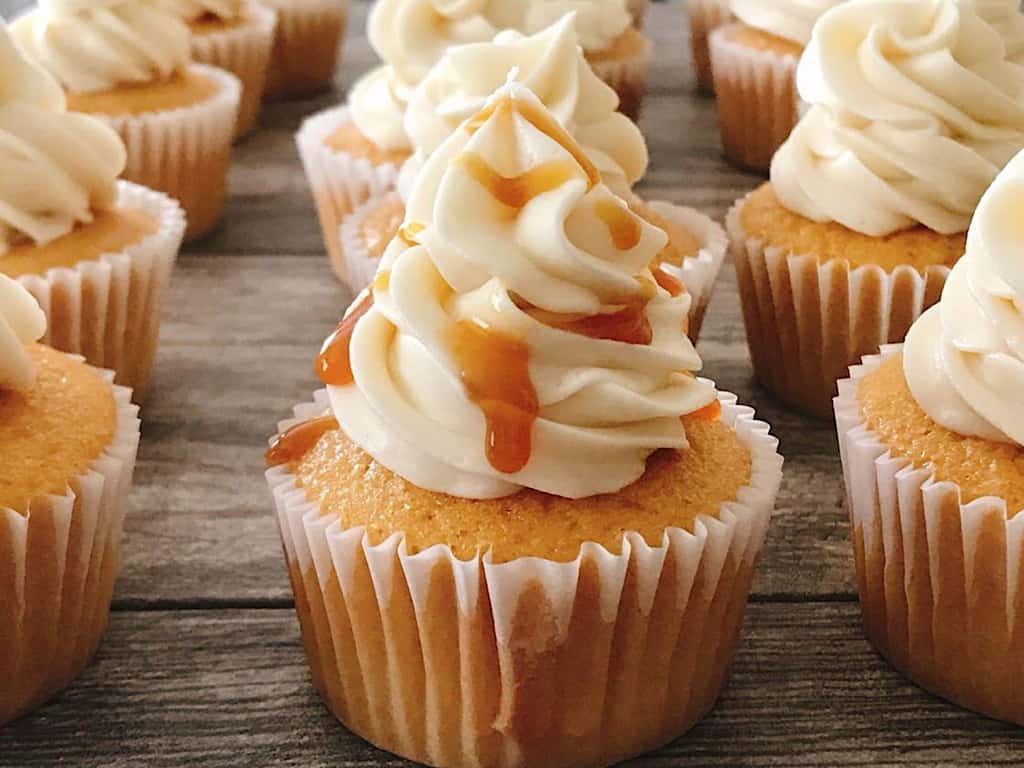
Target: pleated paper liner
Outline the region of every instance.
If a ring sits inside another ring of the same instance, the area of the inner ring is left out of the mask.
[[[717,28],[733,21],[729,0],[686,0],[684,7],[687,14],[690,31],[692,63],[695,79],[699,90],[706,92],[714,92],[714,85],[708,39],[710,34]]]
[[[33,499],[26,516],[0,507],[0,641],[0,725],[26,713],[67,687],[95,655],[105,633],[113,588],[117,572],[123,525],[139,439],[138,407],[131,405],[131,391],[114,385],[118,424],[111,443],[83,475],[71,479],[66,493]],[[102,372],[111,381],[112,372]]]
[[[44,275],[26,275],[17,279],[36,299],[47,316],[47,330],[43,343],[66,352],[82,355],[91,365],[115,371],[117,383],[132,388],[138,402],[144,397],[150,380],[157,348],[163,297],[185,230],[184,214],[177,202],[160,193],[126,182],[118,182],[118,207],[146,213],[159,223],[155,232],[119,253],[108,253],[95,260],[81,262],[73,267],[49,269]]]
[[[210,231],[220,221],[225,205],[227,176],[241,92],[240,82],[235,76],[221,69],[193,63],[190,70],[218,84],[217,93],[209,99],[184,108],[131,115],[99,115],[119,133],[127,148],[128,159],[123,178],[166,194],[180,202],[187,215],[186,241],[193,240]]]
[[[798,60],[795,56],[760,50],[728,39],[735,25],[727,25],[714,30],[709,37],[710,52],[718,110],[723,150],[728,159],[742,167],[767,173],[774,154],[790,135],[798,120],[796,73]]]
[[[444,766],[604,766],[663,745],[684,733],[712,708],[726,677],[740,630],[746,598],[780,482],[782,460],[767,427],[731,395],[722,394],[723,420],[735,429],[752,454],[752,482],[714,518],[700,517],[693,530],[667,529],[660,546],[651,547],[637,533],[624,535],[621,555],[585,542],[576,560],[564,563],[529,557],[495,565],[486,555],[465,562],[441,545],[410,555],[400,533],[372,546],[362,528],[343,530],[337,516],[309,501],[285,466],[268,471],[313,682],[332,712],[353,731],[383,749],[426,764]],[[329,409],[325,390],[313,402],[295,407],[297,421],[319,416]]]
[[[876,353],[882,345],[902,341],[913,322],[939,299],[950,268],[941,265],[931,266],[923,273],[905,265],[888,272],[875,265],[853,267],[845,259],[832,259],[822,263],[814,254],[793,254],[746,236],[740,221],[740,211],[746,199],[739,201],[728,214],[726,224],[732,258],[736,268],[745,326],[754,370],[759,383],[795,410],[830,420],[837,381],[847,375],[848,368],[866,355]]]
[[[334,150],[326,144],[327,139],[342,125],[351,120],[349,109],[343,105],[316,114],[306,119],[296,137],[299,152],[316,206],[328,255],[334,271],[343,282],[347,282],[346,261],[340,246],[339,229],[344,218],[365,202],[394,188],[400,168],[390,163],[375,165],[365,159]]]
[[[696,345],[710,299],[728,248],[728,241],[724,229],[710,218],[694,209],[660,201],[644,203],[659,215],[685,229],[695,236],[702,246],[695,256],[684,259],[680,268],[665,264],[662,268],[680,280],[693,298],[689,312],[688,335]]]
[[[340,56],[348,17],[349,0],[261,0],[278,12],[278,22],[266,85],[266,96],[274,98],[297,97],[314,93],[331,85]]]
[[[988,496],[963,505],[958,484],[938,480],[927,466],[915,468],[909,460],[895,457],[864,423],[857,398],[858,382],[888,358],[901,352],[902,345],[891,345],[850,369],[851,378],[840,382],[835,410],[864,626],[868,639],[895,668],[926,690],[982,714],[1024,725],[1024,515],[1008,509],[1005,499]]]
[[[192,54],[195,61],[229,71],[239,79],[242,86],[241,96],[234,136],[239,137],[249,132],[254,126],[258,116],[264,93],[277,22],[277,12],[252,0],[244,5],[242,23],[226,26],[222,29],[192,36]]]
[[[616,92],[620,101],[618,110],[634,120],[638,119],[646,91],[649,65],[652,58],[653,45],[649,38],[644,37],[641,49],[634,54],[620,59],[587,57],[588,63],[596,75]],[[639,36],[643,33],[633,32]]]

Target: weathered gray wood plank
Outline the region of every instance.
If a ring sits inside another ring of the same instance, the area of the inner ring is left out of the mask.
[[[218,611],[117,613],[98,661],[70,691],[37,713],[0,732],[0,765],[6,768],[122,766],[226,768],[243,765],[315,768],[379,765],[409,765],[369,747],[337,724],[319,702],[309,683],[295,619],[290,610]],[[861,639],[856,605],[815,603],[803,605],[750,606],[746,631],[730,685],[714,713],[690,734],[656,755],[632,763],[639,766],[968,766],[1019,764],[1024,731],[974,716],[924,694],[891,671]]]

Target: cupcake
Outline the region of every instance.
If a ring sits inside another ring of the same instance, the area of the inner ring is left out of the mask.
[[[1009,164],[980,202],[968,235],[966,255],[953,267],[939,302],[914,323],[903,346],[889,346],[851,370],[852,379],[841,381],[835,406],[865,631],[873,644],[898,670],[927,690],[982,714],[1024,725],[1024,571],[1024,389],[1024,259],[1018,210],[1024,202],[1024,153]]]
[[[767,3],[762,0],[732,0],[730,8],[739,21],[717,28],[709,37],[711,64],[718,107],[723,150],[728,159],[745,168],[760,171],[768,170],[772,157],[788,136],[798,120],[798,100],[796,82],[797,63],[810,39],[813,26],[820,16],[844,0],[789,0]]]
[[[649,155],[638,127],[617,110],[616,93],[593,73],[579,47],[572,13],[541,32],[528,36],[509,30],[501,33],[491,42],[451,47],[412,94],[405,115],[405,128],[415,155],[402,166],[398,190],[407,192],[426,159],[468,119],[483,108],[490,95],[506,81],[509,72],[532,91],[575,140],[598,169],[605,184],[619,197],[630,200],[635,211],[671,235],[658,264],[684,283],[692,298],[690,324],[691,338],[695,339],[727,246],[723,228],[695,210],[659,202],[645,203],[630,191],[646,170]],[[389,241],[394,237],[405,215],[401,197],[393,192],[373,198],[342,221],[341,238],[349,284],[356,292],[369,284]]]
[[[340,56],[347,22],[350,0],[258,0],[266,7],[276,12],[278,19],[273,48],[266,84],[266,96],[271,97],[296,97],[308,95],[327,88],[331,85]]]
[[[98,116],[115,129],[127,147],[127,164],[123,178],[178,199],[187,215],[186,239],[194,239],[214,228],[222,215],[225,203],[226,181],[241,89],[237,77],[223,70],[190,62],[190,35],[188,27],[162,6],[148,0],[113,0],[97,5],[44,1],[37,9],[15,20],[10,29],[23,50],[52,74],[63,85],[69,109]]]
[[[82,355],[93,365],[114,370],[119,384],[136,388],[140,398],[149,380],[156,349],[163,292],[186,226],[180,207],[168,197],[117,179],[125,163],[125,148],[115,131],[95,118],[66,111],[62,88],[46,73],[19,54],[5,25],[0,21],[0,180],[0,274],[18,280],[40,303],[49,321],[44,342],[61,350]]]
[[[130,404],[130,391],[112,384],[112,374],[91,368],[77,358],[34,343],[45,331],[46,317],[21,285],[0,273],[0,440],[3,470],[0,479],[0,587],[4,596],[0,609],[0,725],[31,711],[70,684],[97,651],[106,629],[139,433],[138,409]]]
[[[836,382],[851,364],[885,344],[902,341],[915,318],[938,299],[950,268],[963,253],[966,231],[979,199],[1005,163],[1024,145],[1024,70],[1006,60],[999,33],[980,19],[970,5],[950,0],[851,0],[821,17],[799,70],[803,99],[814,104],[773,160],[770,182],[736,204],[726,222],[737,272],[750,351],[759,382],[792,407],[827,418]]]
[[[171,12],[188,24],[192,35],[192,56],[195,61],[229,71],[239,79],[242,87],[240,105],[235,129],[237,137],[247,133],[255,124],[263,97],[274,39],[277,15],[275,11],[255,1],[237,0],[162,0]]]
[[[714,88],[709,45],[709,36],[716,29],[732,21],[733,17],[730,7],[730,0],[685,0],[683,7],[687,15],[690,35],[692,63],[695,79],[699,90],[711,92]]]
[[[386,63],[363,76],[352,89],[345,104],[316,113],[305,121],[295,139],[312,192],[331,264],[342,281],[346,279],[345,262],[339,247],[338,232],[343,218],[367,200],[393,188],[401,165],[413,149],[402,125],[410,90],[422,79],[448,46],[462,42],[491,40],[498,30],[474,4],[453,5],[442,0],[378,0],[370,13],[367,28],[368,41]]]
[[[693,374],[701,360],[680,329],[691,299],[660,282],[649,265],[668,237],[638,217],[600,181],[599,172],[526,87],[512,83],[429,158],[413,190],[401,233],[390,243],[372,289],[362,294],[322,351],[317,367],[328,388],[297,409],[268,453],[268,471],[314,684],[333,713],[353,731],[385,750],[434,766],[607,765],[656,747],[684,733],[712,707],[725,678],[741,625],[743,608],[782,473],[776,442],[750,411]]]
[[[633,25],[627,0],[531,0],[527,4],[523,32],[534,33],[548,27],[569,13],[575,13],[579,42],[591,67],[600,78],[615,90],[620,100],[619,109],[634,120],[638,118],[646,88],[647,75],[653,47],[652,42]]]

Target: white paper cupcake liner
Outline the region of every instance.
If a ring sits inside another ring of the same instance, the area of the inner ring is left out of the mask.
[[[234,74],[241,81],[242,89],[235,130],[236,138],[252,130],[258,116],[265,88],[277,21],[277,13],[271,9],[253,1],[244,6],[243,23],[205,34],[192,36],[192,55],[195,62],[221,68]]]
[[[684,733],[712,707],[723,684],[734,650],[753,573],[781,479],[782,459],[766,426],[730,394],[722,394],[723,421],[735,429],[752,454],[752,481],[713,518],[699,517],[692,532],[668,528],[660,545],[652,547],[634,532],[624,535],[621,554],[613,554],[595,543],[584,543],[576,560],[566,563],[527,557],[497,565],[485,554],[465,562],[441,545],[410,555],[401,533],[373,546],[361,528],[343,530],[337,516],[309,501],[285,466],[268,471],[313,680],[329,707],[350,729],[384,749],[427,764],[449,766],[607,765],[660,746]],[[329,410],[325,390],[313,402],[295,407],[296,421],[281,423],[281,429]]]
[[[324,143],[339,127],[351,119],[348,107],[343,105],[316,114],[306,119],[296,136],[297,145],[316,206],[326,248],[333,269],[342,281],[347,281],[346,262],[340,246],[339,229],[344,218],[365,202],[394,188],[400,168],[390,163],[375,165],[364,159],[334,150]]]
[[[909,460],[893,456],[886,445],[866,427],[857,399],[858,382],[888,358],[901,352],[903,345],[891,345],[850,369],[851,379],[841,380],[835,410],[865,631],[873,644],[899,671],[924,688],[962,706],[990,716],[1024,725],[1024,514],[1007,509],[1006,500],[990,496],[962,505],[959,485],[937,479],[930,467],[915,467]]]
[[[731,12],[729,0],[686,0],[683,5],[688,17],[690,33],[693,70],[698,89],[707,92],[712,92],[714,88],[708,38],[710,34],[719,27],[731,22],[734,18]]]
[[[0,653],[0,725],[29,711],[62,690],[81,672],[98,649],[106,629],[114,583],[117,573],[123,525],[139,441],[138,407],[131,405],[131,391],[114,385],[118,423],[111,443],[84,474],[70,480],[66,493],[33,499],[26,516],[0,507]],[[114,378],[112,372],[102,372],[107,380]]]
[[[619,111],[636,121],[639,116],[646,91],[649,65],[652,58],[653,44],[649,38],[644,37],[644,48],[633,56],[619,60],[607,59],[588,60],[589,65],[596,75],[616,92],[620,99]]]
[[[361,228],[367,216],[383,204],[393,199],[401,200],[396,192],[390,192],[372,198],[360,206],[352,213],[345,217],[341,225],[339,234],[342,254],[345,262],[345,283],[356,294],[371,283],[381,260],[370,255],[361,234]]]
[[[122,178],[166,194],[180,202],[187,216],[186,242],[211,231],[223,215],[234,128],[240,102],[241,84],[235,76],[221,69],[193,63],[192,71],[217,83],[218,91],[214,96],[198,104],[178,109],[132,115],[99,115],[119,133],[127,148],[128,160]]]
[[[348,15],[349,0],[262,0],[278,12],[278,23],[266,87],[267,97],[293,97],[311,94],[327,87],[332,83],[341,52]]]
[[[705,314],[709,303],[728,248],[728,240],[723,227],[695,209],[660,201],[653,201],[644,203],[661,216],[683,227],[697,238],[701,245],[698,255],[683,259],[682,268],[667,264],[661,268],[680,280],[693,298],[689,314],[688,334],[693,344],[697,343]]]
[[[793,254],[746,236],[739,219],[744,198],[729,211],[726,221],[732,259],[736,268],[745,326],[755,374],[760,384],[794,409],[826,419],[830,418],[837,380],[846,376],[848,367],[885,344],[902,341],[913,322],[940,298],[950,268],[940,265],[930,266],[923,274],[909,266],[901,266],[888,273],[874,264],[854,268],[844,259],[832,259],[821,264],[815,254]]]
[[[728,159],[745,168],[766,172],[776,151],[787,139],[798,120],[796,80],[797,57],[759,50],[730,40],[729,35],[736,25],[727,25],[714,30],[709,37],[711,62],[715,86],[723,150]]]
[[[159,223],[155,232],[121,252],[105,254],[94,260],[84,261],[72,267],[51,269],[42,275],[24,275],[17,279],[36,299],[47,316],[47,330],[43,343],[66,352],[82,355],[92,366],[114,370],[119,384],[133,388],[137,399],[142,400],[148,386],[157,350],[163,294],[178,253],[185,228],[184,214],[177,202],[160,193],[126,182],[118,182],[118,207],[146,213]]]

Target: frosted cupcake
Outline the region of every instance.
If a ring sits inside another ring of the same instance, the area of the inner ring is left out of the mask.
[[[296,97],[308,95],[327,88],[331,85],[342,53],[342,46],[349,13],[350,0],[258,0],[276,13],[278,18],[272,55],[266,82],[266,94],[270,97]]]
[[[634,120],[638,117],[646,90],[647,75],[653,47],[651,41],[634,26],[626,0],[529,0],[522,26],[517,28],[527,33],[534,33],[548,27],[569,13],[575,13],[579,42],[593,71],[619,95],[619,109]]]
[[[632,213],[605,185],[581,149],[526,87],[513,83],[429,158],[415,186],[401,233],[390,244],[372,289],[359,298],[321,353],[317,368],[329,388],[297,411],[268,454],[272,487],[313,680],[332,712],[356,733],[388,751],[431,765],[608,765],[684,734],[712,706],[725,678],[781,473],[776,443],[749,410],[693,375],[701,360],[680,330],[690,300],[648,267],[668,237]]]
[[[751,353],[758,380],[792,407],[827,418],[837,379],[843,377],[848,366],[884,344],[901,341],[916,317],[938,299],[950,268],[963,253],[966,231],[979,199],[1005,163],[1024,145],[1024,70],[1006,60],[1000,35],[967,5],[953,0],[852,0],[821,17],[799,70],[801,94],[813,106],[772,161],[771,181],[737,203],[727,220]]]
[[[710,36],[710,55],[715,84],[723,149],[728,159],[746,168],[766,172],[775,152],[787,138],[798,120],[798,99],[796,81],[797,64],[805,46],[809,43],[813,26],[820,16],[844,0],[788,0],[768,2],[761,0],[732,0],[731,7],[739,22],[718,27]]]
[[[713,91],[714,87],[709,46],[709,37],[714,30],[729,23],[734,19],[730,6],[730,0],[686,0],[683,5],[687,15],[690,35],[692,64],[694,75],[698,89],[707,92]]]
[[[189,28],[159,4],[145,0],[111,0],[97,4],[75,0],[42,0],[38,8],[14,21],[10,29],[23,50],[61,82],[70,109],[100,117],[117,131],[128,150],[124,179],[164,193],[178,200],[188,215],[187,239],[193,239],[211,230],[221,218],[225,204],[226,180],[241,90],[237,77],[217,68],[191,63]]]
[[[492,42],[451,47],[411,96],[405,115],[405,129],[415,151],[400,172],[399,190],[409,190],[425,160],[486,103],[491,94],[505,82],[510,71],[535,94],[576,141],[598,169],[605,183],[616,195],[628,200],[635,211],[670,234],[670,241],[659,257],[660,266],[682,282],[692,297],[689,330],[695,340],[727,247],[723,229],[698,211],[661,202],[644,203],[630,191],[645,171],[649,157],[638,127],[617,110],[616,93],[593,73],[579,48],[572,14],[540,32],[528,37],[512,31],[501,32]],[[404,218],[404,205],[399,194],[391,193],[373,198],[342,221],[342,250],[346,263],[347,282],[356,292],[370,283],[385,249]]]
[[[865,629],[871,642],[899,670],[925,688],[963,706],[994,717],[1024,725],[1024,578],[1020,566],[1024,553],[1024,254],[1019,210],[1024,202],[1024,155],[1019,155],[1004,171],[980,202],[968,236],[966,256],[952,269],[940,302],[915,321],[903,346],[889,346],[851,370],[852,379],[840,382],[836,411]]]
[[[163,195],[117,179],[125,163],[125,148],[112,128],[89,116],[67,112],[61,87],[47,74],[19,54],[4,24],[0,25],[0,274],[16,279],[37,298],[49,320],[45,343],[85,357],[89,363],[115,371],[118,383],[133,387],[140,398],[149,380],[156,350],[163,292],[186,226],[179,205]]]
[[[111,384],[111,373],[93,369],[74,357],[34,343],[45,332],[46,318],[29,294],[14,281],[0,273],[0,483],[0,621],[0,725],[31,711],[71,683],[97,651],[106,629],[139,433],[137,410],[130,402],[130,391]]]
[[[264,93],[277,19],[275,11],[255,1],[237,0],[162,0],[171,12],[188,24],[192,35],[192,56],[195,61],[224,69],[235,75],[243,86],[236,125],[236,135],[243,135],[253,127],[257,118]]]

